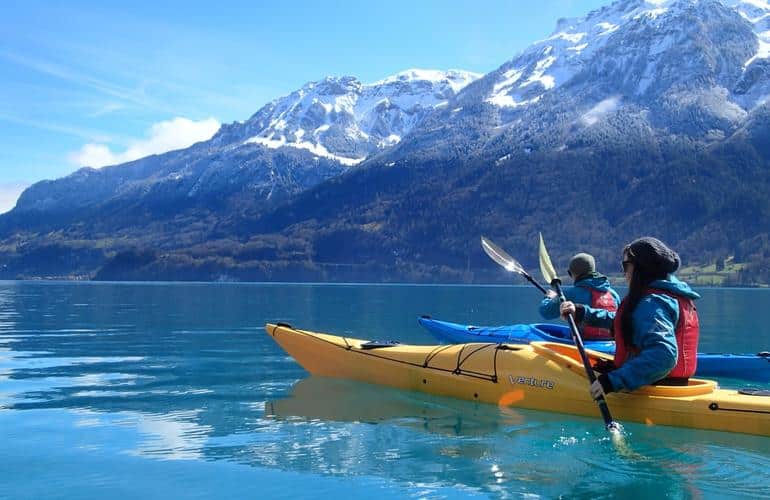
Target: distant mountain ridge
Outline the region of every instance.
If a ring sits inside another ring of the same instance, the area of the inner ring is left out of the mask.
[[[211,139],[182,150],[152,156],[124,164],[99,169],[85,168],[61,179],[36,183],[20,196],[15,212],[77,210],[88,208],[99,210],[101,205],[171,204],[176,203],[183,207],[200,202],[206,205],[211,199],[250,196],[257,200],[279,199],[299,192],[356,164],[399,141],[431,110],[446,103],[458,91],[479,76],[469,72],[458,71],[409,70],[368,85],[361,84],[355,77],[328,77],[320,81],[308,83],[301,89],[264,106],[248,120],[223,126]]]
[[[540,229],[551,235],[557,260],[578,248],[595,253],[600,260],[612,261],[621,243],[645,233],[663,237],[692,262],[709,262],[729,255],[761,266],[748,281],[770,274],[761,267],[770,258],[770,107],[765,101],[770,92],[770,5],[760,0],[620,0],[577,19],[560,19],[554,32],[482,77],[464,72],[408,71],[368,86],[351,77],[323,79],[263,107],[247,121],[224,126],[211,140],[177,151],[102,170],[83,170],[67,178],[30,187],[14,211],[0,218],[7,277],[34,272],[47,244],[71,253],[69,271],[80,273],[105,279],[214,279],[221,275],[245,279],[332,280],[477,281],[494,277],[477,245],[480,231],[513,248],[524,248]],[[75,257],[89,250],[87,264]]]

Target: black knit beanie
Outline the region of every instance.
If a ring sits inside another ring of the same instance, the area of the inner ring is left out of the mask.
[[[651,274],[670,274],[675,272],[680,267],[680,258],[678,254],[667,246],[661,241],[653,237],[643,237],[633,241],[628,245],[627,250],[634,265]]]
[[[592,255],[585,253],[578,253],[571,258],[568,269],[572,278],[576,280],[595,272],[595,261]]]

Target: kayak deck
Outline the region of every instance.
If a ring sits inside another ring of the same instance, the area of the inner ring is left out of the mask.
[[[543,323],[525,324],[517,324],[502,326],[479,326],[467,325],[434,319],[428,316],[418,317],[418,323],[441,342],[460,343],[487,342],[510,343],[528,343],[534,341],[548,341],[573,345],[567,325]],[[698,353],[696,377],[710,377],[731,378],[764,383],[770,382],[770,354],[766,352],[755,354],[732,354]],[[586,348],[610,354],[615,352],[615,342],[604,340],[583,340]]]
[[[494,404],[596,417],[599,413],[596,404],[589,396],[587,379],[577,350],[570,345],[539,342],[528,344],[508,344],[486,343],[425,346],[399,344],[385,347],[365,348],[368,341],[296,329],[286,325],[267,324],[265,328],[268,334],[305,369],[314,374],[355,380],[445,396]],[[689,387],[648,386],[632,393],[612,393],[607,396],[607,401],[617,420],[745,433],[770,436],[770,397],[744,395],[732,390],[719,389],[714,381],[691,379]],[[589,357],[594,361],[608,357],[601,353],[589,350]]]

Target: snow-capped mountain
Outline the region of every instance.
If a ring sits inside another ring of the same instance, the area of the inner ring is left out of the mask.
[[[577,19],[561,19],[552,35],[532,45],[519,56],[500,67],[492,76],[493,83],[485,101],[503,108],[515,108],[538,102],[545,94],[573,81],[592,68],[606,70],[621,78],[619,82],[630,96],[641,96],[653,90],[657,82],[669,83],[675,72],[683,83],[705,71],[719,83],[737,81],[739,86],[728,89],[744,108],[751,108],[765,101],[763,92],[747,92],[745,75],[752,74],[767,64],[770,57],[770,5],[761,0],[622,0]],[[710,60],[687,60],[685,52],[693,45],[714,45],[727,43],[730,47],[719,47],[715,55],[730,55],[730,59],[717,57]],[[671,62],[666,57],[673,53],[679,54],[675,68],[667,67]],[[597,57],[605,60],[606,64],[598,64]],[[607,55],[617,56],[607,61]]]
[[[227,199],[279,200],[337,175],[371,155],[397,143],[428,113],[448,103],[464,86],[481,76],[463,71],[409,70],[371,84],[363,84],[353,77],[328,77],[320,81],[308,83],[300,89],[263,107],[248,120],[222,126],[213,138],[185,149],[100,169],[84,168],[62,179],[39,182],[27,189],[18,200],[15,210],[70,210],[110,203],[135,207],[144,204],[182,207],[215,200],[218,205],[227,204]]]
[[[462,89],[481,75],[459,70],[441,71],[412,69],[370,84],[363,84],[354,77],[328,77],[320,81],[308,83],[300,89],[265,106],[247,121],[224,127],[211,142],[218,143],[258,144],[272,149],[289,147],[307,150],[318,156],[330,158],[346,165],[355,165],[374,153],[396,144],[428,113],[444,105]]]
[[[753,111],[764,105],[770,92],[770,5],[762,0],[620,0],[577,19],[560,19],[553,33],[459,92],[451,108],[440,109],[422,122],[411,135],[382,158],[389,163],[430,149],[436,155],[488,150],[503,157],[540,150],[562,150],[593,136],[612,119],[626,123],[607,132],[611,135],[648,137],[668,135],[685,136],[708,144],[726,138],[739,129]],[[436,147],[436,141],[448,145]]]

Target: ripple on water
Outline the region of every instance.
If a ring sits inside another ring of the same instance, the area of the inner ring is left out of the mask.
[[[583,461],[600,474],[624,476],[638,482],[642,481],[652,484],[665,481],[698,491],[725,495],[725,485],[729,484],[731,493],[757,498],[767,494],[767,486],[770,482],[770,439],[725,433],[658,427],[633,426],[636,430],[627,437],[628,450],[613,455],[611,451],[594,455],[588,454],[583,457]],[[755,448],[759,445],[759,449],[741,449],[740,442]]]

